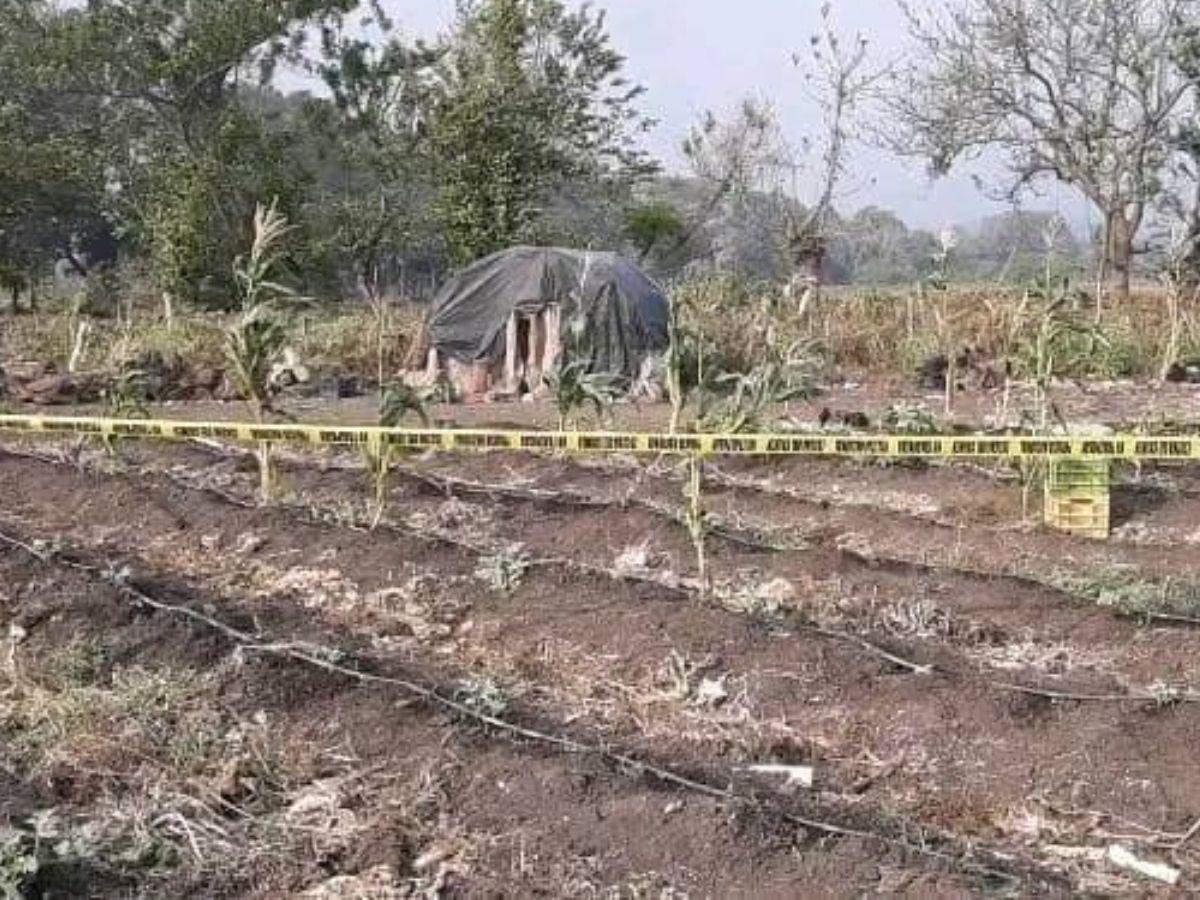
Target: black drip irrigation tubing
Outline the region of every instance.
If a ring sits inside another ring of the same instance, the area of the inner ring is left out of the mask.
[[[402,689],[430,707],[450,713],[514,738],[547,746],[567,754],[592,756],[622,771],[633,772],[654,781],[777,818],[792,826],[834,838],[853,838],[875,842],[940,863],[954,871],[1015,887],[1032,881],[1062,889],[1067,887],[1061,874],[1015,865],[1010,858],[996,856],[991,864],[970,860],[971,848],[954,853],[928,846],[928,837],[950,844],[958,840],[945,835],[922,835],[918,842],[800,815],[703,780],[637,758],[597,743],[592,743],[526,726],[482,711],[449,697],[434,687],[409,679],[371,673],[343,666],[312,645],[265,640],[188,606],[165,602],[142,588],[127,567],[101,566],[83,562],[82,554],[59,547],[51,552],[0,529],[0,543],[25,554],[45,565],[59,565],[107,584],[132,603],[187,620],[220,634],[242,651],[276,655],[365,684]]]

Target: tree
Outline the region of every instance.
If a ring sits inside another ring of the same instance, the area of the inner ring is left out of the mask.
[[[311,104],[309,120],[319,133],[327,136],[340,174],[339,182],[326,185],[322,204],[327,210],[327,249],[348,263],[360,295],[379,309],[390,262],[411,256],[441,255],[432,208],[434,189],[424,130],[431,99],[426,79],[441,52],[418,44],[412,48],[395,39],[378,49],[366,41],[327,30],[324,36],[325,60],[319,70],[333,97],[333,105]]]
[[[799,304],[803,310],[819,291],[829,246],[834,236],[830,227],[837,218],[834,205],[839,187],[846,174],[850,150],[859,130],[858,116],[865,102],[883,74],[869,65],[867,39],[857,34],[849,42],[839,35],[832,20],[832,5],[827,1],[821,8],[822,30],[810,40],[811,60],[797,53],[794,58],[796,66],[806,68],[806,80],[810,92],[822,110],[822,132],[819,142],[819,161],[816,168],[815,195],[806,207],[790,207],[786,223],[785,246],[793,271],[792,291],[797,277],[802,281],[803,291]]]
[[[166,128],[193,150],[215,138],[222,112],[232,100],[243,75],[254,67],[260,81],[266,81],[282,58],[295,58],[302,46],[306,29],[314,23],[334,22],[359,5],[359,0],[96,0],[90,0],[84,8],[63,10],[45,48],[51,53],[59,71],[58,90],[89,97],[107,106],[112,117],[153,121],[158,128]]]
[[[956,249],[956,259],[960,265],[965,265],[971,276],[986,279],[1007,278],[1027,281],[1045,276],[1047,260],[1053,261],[1057,270],[1082,269],[1083,253],[1065,218],[1055,212],[1014,210],[984,218],[977,227],[968,231]]]
[[[1006,191],[1015,197],[1047,175],[1078,188],[1098,209],[1105,221],[1101,273],[1120,294],[1128,293],[1136,241],[1149,207],[1162,190],[1164,172],[1173,149],[1174,121],[1189,96],[1189,86],[1172,57],[1182,27],[1200,14],[1200,0],[937,0],[936,6],[919,9],[904,1],[914,42],[913,63],[901,71],[891,100],[903,129],[893,142],[900,150],[926,157],[935,173],[945,173],[961,160],[995,149],[1006,158],[1012,177]]]
[[[289,216],[298,215],[307,182],[307,173],[293,165],[287,136],[269,132],[260,120],[235,102],[221,112],[219,128],[210,143],[193,151],[184,146],[161,146],[146,172],[129,211],[161,286],[168,295],[214,307],[231,307],[235,296],[229,264],[239,248],[252,239],[245,223],[260,202],[274,203]]]
[[[581,183],[604,188],[635,181],[655,169],[635,144],[636,136],[650,124],[634,107],[643,90],[622,77],[624,59],[611,48],[603,17],[586,6],[573,12],[558,0],[461,0],[453,31],[433,45],[410,44],[395,36],[380,49],[327,30],[325,37],[326,62],[321,71],[346,122],[368,137],[374,146],[376,168],[384,184],[428,185],[432,191],[432,207],[454,259],[461,264],[512,244],[543,238],[551,207],[579,193]]]
[[[695,178],[705,185],[705,196],[691,215],[691,224],[677,237],[676,246],[684,246],[699,231],[710,226],[718,216],[734,213],[747,197],[757,193],[775,197],[782,193],[780,176],[791,164],[791,152],[782,135],[775,112],[771,105],[746,97],[730,115],[719,117],[711,111],[705,112],[683,142],[682,150]]]
[[[852,283],[881,285],[914,282],[921,278],[939,247],[937,239],[926,231],[912,230],[891,211],[868,205],[840,224],[828,252],[830,268],[844,272]]]
[[[789,144],[779,128],[774,109],[753,100],[744,101],[737,116],[723,122],[709,113],[692,131],[683,148],[696,175],[711,184],[710,205],[701,211],[705,219],[722,207],[726,219],[740,219],[752,229],[768,223],[775,231],[770,256],[781,255],[791,278],[790,291],[802,283],[802,309],[819,290],[826,268],[826,259],[838,219],[834,205],[846,171],[850,151],[859,129],[859,113],[881,75],[869,65],[867,41],[859,34],[848,42],[836,32],[829,1],[821,5],[821,32],[810,39],[810,54],[796,54],[792,61],[804,70],[807,89],[822,111],[822,131],[816,139],[806,139],[798,149]],[[805,157],[813,154],[818,162],[810,167],[812,194],[802,203],[797,195]],[[725,236],[735,238],[747,229],[724,229]],[[774,268],[760,253],[759,265]],[[727,239],[724,256],[730,256]]]
[[[57,254],[71,259],[82,274],[86,274],[87,259],[72,252],[72,236],[104,226],[100,213],[104,189],[102,169],[95,148],[100,136],[100,122],[77,98],[62,95],[46,96],[43,89],[50,75],[40,39],[57,15],[53,5],[43,0],[0,0],[0,83],[5,86],[0,98],[0,286],[10,289],[14,299],[24,287],[32,291],[47,262]]]
[[[558,0],[463,0],[454,32],[430,73],[431,86],[425,135],[437,195],[435,206],[455,259],[463,263],[534,235],[544,205],[557,189],[577,178],[600,181],[637,178],[653,170],[633,141],[650,124],[636,111],[635,102],[643,91],[622,77],[623,58],[611,48],[603,16],[585,7],[571,12]]]
[[[407,260],[441,256],[441,239],[435,232],[431,206],[432,190],[426,162],[419,151],[419,142],[411,123],[414,112],[403,91],[389,91],[389,85],[403,85],[421,54],[398,56],[394,44],[379,56],[365,43],[355,40],[335,46],[327,34],[325,76],[334,93],[334,104],[310,104],[309,122],[325,137],[340,177],[324,185],[318,205],[322,212],[318,255],[332,259],[340,282],[349,277],[357,293],[372,308],[377,379],[381,396],[386,387],[389,349],[396,341],[390,333],[391,311],[390,291],[396,273]]]
[[[233,297],[229,262],[248,238],[245,225],[257,203],[277,198],[285,213],[294,214],[302,184],[287,158],[288,141],[264,129],[262,121],[239,102],[242,85],[268,79],[279,60],[298,56],[307,30],[313,24],[338,22],[359,0],[91,0],[85,6],[54,6],[38,39],[46,73],[39,92],[45,98],[86,103],[105,125],[97,148],[103,151],[108,205],[128,236],[148,248],[164,293],[228,306]]]
[[[637,251],[639,262],[645,262],[657,248],[674,239],[683,233],[685,227],[681,214],[677,208],[666,202],[653,200],[632,206],[626,213],[625,230],[626,236],[633,244]]]
[[[717,269],[736,273],[745,277],[787,282],[791,275],[791,267],[786,251],[786,237],[788,221],[804,213],[800,203],[793,197],[781,191],[754,191],[727,205],[723,214],[710,227],[707,234],[711,256]]]
[[[1191,287],[1200,284],[1200,24],[1189,24],[1180,29],[1175,47],[1174,60],[1191,86],[1191,108],[1175,133],[1174,144],[1177,151],[1171,188],[1164,193],[1161,204],[1171,226],[1172,236],[1165,268],[1168,277],[1181,286]]]

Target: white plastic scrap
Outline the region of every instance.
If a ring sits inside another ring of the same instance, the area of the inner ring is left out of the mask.
[[[1138,858],[1130,851],[1121,845],[1113,844],[1108,849],[1108,858],[1110,862],[1117,866],[1131,870],[1145,876],[1173,886],[1177,884],[1181,874],[1179,870],[1165,864],[1146,861]]]
[[[764,765],[747,766],[742,770],[752,774],[772,776],[783,776],[786,780],[785,784],[789,787],[796,786],[811,788],[814,783],[814,768],[809,766],[789,765]]]
[[[719,706],[727,700],[729,695],[723,677],[717,678],[704,678],[696,690],[692,699],[692,705],[714,707]]]

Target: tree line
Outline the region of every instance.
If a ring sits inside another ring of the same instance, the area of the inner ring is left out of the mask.
[[[1021,274],[1048,253],[1075,267],[1094,262],[1114,290],[1126,291],[1139,257],[1158,245],[1195,262],[1200,231],[1200,140],[1195,122],[1200,76],[1200,0],[933,0],[921,6],[903,1],[913,47],[902,64],[875,57],[865,37],[839,33],[829,3],[822,6],[821,28],[796,56],[797,86],[816,99],[821,115],[813,135],[788,136],[768,103],[747,101],[729,112],[703,115],[682,142],[688,171],[668,175],[645,151],[644,87],[630,82],[601,10],[558,0],[460,0],[448,32],[426,42],[404,36],[374,0],[0,0],[0,286],[18,294],[41,282],[55,262],[102,286],[118,249],[164,300],[222,307],[235,302],[234,262],[249,244],[253,210],[271,202],[290,223],[288,255],[294,277],[316,296],[357,292],[375,302],[407,274],[434,282],[449,269],[515,243],[555,243],[625,250],[662,277],[715,268],[788,283],[805,299],[829,281],[886,283],[944,276],[987,278]],[[871,207],[847,214],[846,177],[858,144],[890,147],[944,173],[981,153],[1007,161],[1010,180],[989,186],[1018,205],[1025,193],[1056,179],[1079,190],[1098,212],[1099,232],[1080,241],[1048,214],[1015,213],[983,223],[976,233],[948,235],[909,229],[893,213]],[[318,95],[281,93],[272,85],[281,66],[324,85]]]

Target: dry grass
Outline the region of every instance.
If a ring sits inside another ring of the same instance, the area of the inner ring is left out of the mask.
[[[994,285],[953,287],[944,291],[917,289],[884,291],[848,288],[830,291],[801,318],[773,284],[751,284],[725,275],[683,284],[676,287],[676,298],[684,305],[684,326],[703,335],[711,347],[714,364],[731,371],[749,371],[766,346],[784,346],[801,339],[819,347],[828,365],[837,370],[886,375],[911,375],[922,361],[950,346],[973,349],[986,357],[1012,361],[1018,377],[1032,376],[1035,337],[1053,305],[1060,300],[1052,315],[1073,327],[1056,339],[1056,375],[1097,378],[1156,377],[1172,333],[1164,290],[1146,289],[1125,300],[1109,299],[1099,321],[1084,298],[1041,298],[1035,290]],[[1200,354],[1200,308],[1194,301],[1180,308],[1179,356],[1187,358]]]
[[[222,337],[231,315],[187,310],[168,324],[158,313],[146,312],[129,323],[93,317],[77,366],[80,371],[113,372],[124,362],[150,352],[183,358],[191,367],[223,368]],[[354,305],[304,311],[296,319],[288,340],[305,364],[319,372],[347,373],[371,381],[377,380],[380,322],[370,311]],[[15,360],[50,362],[64,370],[71,355],[74,317],[69,310],[50,310],[34,315],[4,315],[0,329],[0,365]],[[393,373],[402,369],[406,358],[421,329],[424,311],[407,303],[391,309],[382,327],[385,372]]]
[[[1173,332],[1165,291],[1149,288],[1125,300],[1109,299],[1098,323],[1086,300],[1067,295],[1044,298],[1036,290],[996,285],[956,286],[944,291],[916,288],[904,290],[833,289],[802,315],[777,286],[724,275],[690,280],[670,286],[685,330],[703,337],[707,375],[751,372],[769,351],[780,353],[799,347],[831,375],[912,377],[919,364],[948,347],[972,348],[984,357],[1010,361],[1018,378],[1034,377],[1037,335],[1050,315],[1067,326],[1054,337],[1054,375],[1085,378],[1158,377],[1168,347],[1175,346],[1181,359],[1200,356],[1200,306],[1192,299],[1179,308],[1178,333]],[[312,306],[298,315],[290,339],[304,362],[319,371],[352,374],[374,382],[382,365],[385,375],[404,370],[422,339],[424,308],[410,303],[389,307],[382,319],[365,307],[346,305]],[[220,336],[228,316],[184,309],[170,327],[153,305],[136,311],[131,323],[92,317],[80,360],[81,371],[113,371],[122,361],[148,351],[179,355],[192,366],[221,367]],[[6,315],[0,334],[0,362],[21,359],[50,361],[64,368],[71,354],[76,316],[69,308],[48,308],[36,315]]]
[[[212,805],[230,804],[268,816],[278,805],[291,780],[265,722],[239,722],[219,703],[219,674],[144,667],[109,668],[103,646],[78,641],[52,654],[26,654],[14,647],[6,673],[0,677],[0,762],[30,782],[68,786],[88,802],[80,808],[66,802],[36,814],[25,826],[37,849],[34,861],[39,879],[64,879],[63,869],[81,869],[103,879],[162,878],[181,866],[210,878],[250,871],[264,855],[280,849],[266,832],[255,835],[250,812],[244,822],[231,824]]]
[[[0,829],[0,894],[7,896],[77,896],[86,891],[140,896],[241,893],[274,873],[295,878],[297,860],[339,859],[355,851],[370,835],[401,830],[416,848],[433,843],[439,817],[428,810],[440,803],[440,761],[415,759],[403,778],[377,767],[364,768],[352,754],[299,738],[269,712],[240,715],[231,708],[228,684],[241,678],[246,662],[235,653],[205,671],[165,667],[111,666],[106,648],[93,640],[80,640],[49,653],[29,646],[14,632],[0,670],[0,768],[29,783],[55,786],[55,803]],[[428,887],[439,877],[440,864],[429,864],[406,881]]]

